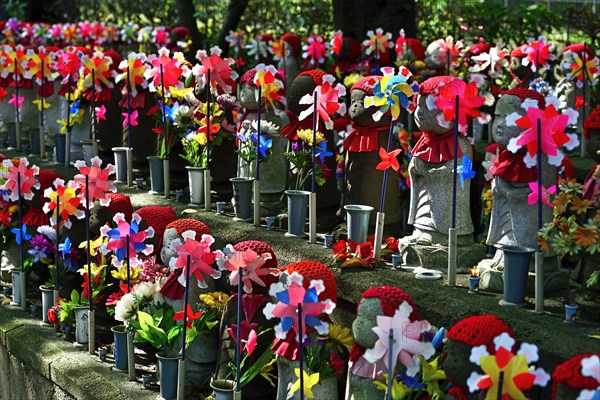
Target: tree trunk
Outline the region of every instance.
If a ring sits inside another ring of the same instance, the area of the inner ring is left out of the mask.
[[[416,33],[416,21],[415,4],[414,0],[332,0],[335,29],[342,30],[345,36],[349,36],[360,42],[366,38],[366,34],[368,30],[374,30],[380,26],[385,32],[391,32],[394,37],[397,37],[400,29],[403,28],[407,37],[415,37]]]
[[[229,49],[229,45],[226,38],[230,31],[235,31],[237,28],[240,20],[248,4],[249,0],[230,0],[227,11],[221,31],[219,33],[217,41],[218,46],[223,50],[223,57],[227,56]]]
[[[177,9],[178,17],[178,24],[186,28],[190,31],[191,35],[192,43],[191,54],[195,55],[198,49],[202,48],[202,38],[197,26],[196,20],[194,16],[195,12],[195,9],[193,0],[176,0]]]

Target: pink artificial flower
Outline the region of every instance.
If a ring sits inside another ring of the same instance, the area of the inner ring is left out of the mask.
[[[15,93],[13,93],[11,98],[8,102],[8,104],[12,104],[13,105],[18,109],[20,110],[23,102],[24,102],[24,96],[19,96],[18,99]]]
[[[99,123],[101,119],[102,120],[106,120],[106,107],[103,105],[99,107],[95,107],[96,123]]]

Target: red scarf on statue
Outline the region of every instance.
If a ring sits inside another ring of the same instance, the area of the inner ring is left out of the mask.
[[[304,120],[300,121],[297,116],[290,112],[291,113],[287,113],[290,119],[290,123],[282,128],[281,129],[281,134],[289,140],[291,141],[298,140],[297,130],[306,129],[312,129],[312,118],[305,118]]]
[[[600,180],[594,177],[593,175],[596,170],[600,165],[598,162],[590,171],[586,177],[583,184],[583,198],[587,200],[593,200],[597,194],[600,190]]]
[[[530,168],[527,167],[523,160],[526,154],[526,152],[514,153],[499,145],[500,152],[492,167],[490,168],[490,172],[493,176],[497,176],[507,182],[528,183],[537,180],[537,169],[535,166]]]
[[[422,135],[414,147],[412,151],[413,156],[417,157],[427,162],[440,163],[453,159],[454,155],[454,130],[442,135],[438,135],[434,133],[422,132]],[[457,157],[461,157],[462,153],[459,145]]]
[[[344,149],[349,152],[366,152],[377,151],[379,148],[379,144],[378,137],[380,132],[387,132],[390,127],[373,127],[372,124],[366,127],[358,126],[352,121],[351,123],[354,130],[345,138],[343,145]]]

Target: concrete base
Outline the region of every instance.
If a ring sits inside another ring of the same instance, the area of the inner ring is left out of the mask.
[[[569,272],[565,270],[560,270],[556,269],[552,271],[544,271],[544,291],[546,294],[562,292],[569,289]],[[501,293],[503,292],[503,272],[501,271],[483,268],[480,273],[480,289]],[[535,274],[530,271],[527,282],[526,295],[533,296],[535,287]]]
[[[414,244],[406,247],[402,252],[403,265],[418,265],[424,268],[431,269],[435,269],[440,271],[447,272],[448,260],[448,247],[441,245],[422,245]],[[468,269],[479,263],[486,255],[486,246],[474,243],[467,246],[457,246],[457,273],[466,273]]]

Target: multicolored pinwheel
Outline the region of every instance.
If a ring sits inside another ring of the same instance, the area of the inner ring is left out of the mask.
[[[116,192],[117,188],[113,183],[109,181],[109,176],[115,173],[116,169],[112,164],[108,164],[105,169],[101,169],[102,161],[99,157],[92,157],[90,166],[86,165],[85,161],[80,160],[75,163],[75,168],[79,169],[79,174],[75,175],[73,180],[80,187],[79,195],[83,204],[85,205],[85,195],[86,175],[88,178],[88,186],[89,202],[88,207],[93,208],[94,201],[98,200],[101,206],[107,207],[110,203],[110,199],[107,195],[107,192]]]
[[[443,111],[443,120],[439,121],[449,127],[450,123],[455,120],[456,110],[456,97],[458,96],[459,100],[458,109],[458,126],[461,133],[466,134],[470,119],[477,118],[482,123],[487,123],[490,116],[477,109],[483,105],[491,105],[490,102],[493,103],[493,97],[489,99],[479,95],[479,90],[475,82],[467,83],[458,78],[454,78],[451,83],[439,87],[439,95],[435,99],[434,105]]]
[[[52,81],[56,78],[57,74],[55,71],[56,66],[55,53],[50,51],[47,51],[45,47],[39,46],[36,53],[33,49],[29,49],[27,52],[29,59],[27,63],[27,70],[24,75],[25,78],[30,79],[35,78],[38,85],[40,85],[44,82]],[[43,72],[42,69],[42,63],[43,65]]]
[[[596,83],[596,79],[600,73],[599,65],[600,61],[597,56],[590,59],[583,60],[578,53],[573,53],[574,63],[570,65],[572,70],[567,75],[567,79],[574,80],[577,87],[582,88],[585,84],[593,87]]]
[[[13,228],[11,229],[11,233],[15,234],[15,241],[17,245],[21,245],[22,242],[31,240],[32,236],[27,233],[27,225],[23,224],[20,228]]]
[[[263,268],[265,261],[271,259],[270,253],[263,253],[259,255],[254,251],[250,249],[243,251],[235,251],[233,246],[229,245],[224,251],[223,256],[217,259],[217,263],[222,270],[226,270],[230,272],[229,279],[230,284],[234,286],[238,284],[240,270],[242,274],[243,289],[247,293],[252,293],[252,281],[260,286],[265,287],[265,283],[260,277],[272,274],[277,275],[277,269]]]
[[[143,231],[139,231],[139,225],[142,219],[140,215],[136,213],[132,214],[131,224],[126,221],[123,213],[116,213],[112,220],[117,224],[117,228],[112,228],[106,224],[100,229],[101,235],[110,238],[103,251],[104,255],[110,251],[114,251],[115,257],[111,258],[114,266],[121,266],[123,261],[127,255],[127,237],[129,237],[129,246],[130,266],[138,265],[137,254],[141,252],[146,255],[152,254],[155,246],[144,243],[145,240],[154,236],[154,229],[150,227]]]
[[[124,86],[123,89],[123,94],[125,95],[129,93],[133,97],[137,96],[139,88],[147,89],[148,83],[145,78],[144,75],[147,69],[146,60],[146,55],[143,53],[138,53],[132,52],[119,64],[118,68],[121,72],[116,75],[115,82],[116,83],[123,81]]]
[[[44,192],[44,197],[50,200],[43,205],[43,210],[46,214],[51,213],[50,220],[53,225],[57,223],[54,211],[58,204],[59,210],[59,215],[63,222],[66,228],[71,228],[70,216],[74,216],[78,219],[84,218],[85,214],[83,210],[79,209],[81,201],[78,195],[77,191],[79,187],[75,182],[69,181],[66,186],[63,179],[57,178],[53,183],[54,188],[52,187],[47,188]]]
[[[186,285],[186,276],[196,276],[198,287],[206,289],[207,285],[204,279],[204,274],[217,279],[221,277],[221,271],[215,269],[211,266],[221,254],[219,251],[213,252],[209,247],[215,242],[212,236],[203,234],[200,241],[196,241],[196,232],[189,230],[182,233],[183,242],[178,238],[171,243],[172,248],[176,251],[178,257],[172,257],[169,263],[170,269],[182,269],[182,272],[178,279],[179,283],[185,287]],[[189,274],[186,272],[188,255],[190,258],[190,269]]]
[[[380,59],[382,53],[388,52],[389,50],[395,46],[392,40],[392,35],[389,31],[384,34],[383,28],[377,28],[374,33],[371,29],[367,33],[367,38],[362,44],[365,50],[365,54],[368,56],[372,54],[375,59]]]
[[[277,71],[276,67],[272,65],[267,65],[262,63],[255,66],[256,73],[252,82],[257,86],[261,88],[261,95],[275,110],[275,106],[274,102],[276,101],[282,104],[285,104],[285,96],[283,95],[284,83],[276,77]]]
[[[111,88],[114,86],[112,81],[116,75],[116,70],[111,69],[112,59],[104,54],[100,51],[96,51],[90,56],[84,56],[82,60],[82,74],[85,80],[83,80],[85,88],[89,89],[93,86],[98,93],[105,88]],[[92,71],[93,73],[93,82],[92,79]]]
[[[500,78],[504,72],[504,68],[508,65],[507,57],[509,53],[508,50],[498,45],[493,47],[488,51],[472,57],[470,58],[477,63],[469,68],[469,72],[480,73],[486,71],[491,78]]]
[[[501,400],[520,399],[527,398],[523,392],[529,390],[534,385],[545,387],[551,377],[541,368],[529,367],[529,363],[535,362],[539,359],[537,346],[523,343],[515,356],[511,351],[515,343],[514,339],[504,332],[493,340],[496,351],[494,355],[490,355],[485,345],[474,347],[471,352],[470,361],[480,366],[485,374],[481,375],[476,372],[472,373],[467,382],[470,391],[487,390],[485,400],[497,400],[501,392]],[[501,371],[503,376],[502,383],[500,379]]]
[[[176,86],[179,84],[179,80],[183,72],[179,59],[176,53],[172,59],[170,56],[170,50],[163,47],[158,50],[158,55],[150,55],[147,60],[150,63],[151,67],[144,72],[144,76],[148,81],[149,91],[154,92],[164,83],[165,89],[162,90],[166,94],[171,86]]]
[[[522,65],[527,66],[530,64],[532,71],[544,72],[545,67],[549,66],[549,61],[553,60],[557,57],[549,52],[554,46],[552,42],[546,43],[546,39],[544,36],[540,36],[537,41],[533,38],[528,39],[528,44],[522,45],[520,49],[527,56],[522,59]]]
[[[210,49],[210,55],[203,50],[196,52],[196,58],[201,62],[193,67],[192,71],[197,80],[201,82],[203,86],[207,85],[208,71],[210,71],[210,82],[211,90],[215,90],[219,89],[225,93],[231,94],[234,88],[235,81],[238,77],[237,72],[231,67],[236,63],[230,56],[224,59],[220,57],[222,50],[217,46]]]
[[[314,92],[318,93],[316,97],[317,127],[319,126],[319,119],[322,119],[327,129],[333,129],[333,121],[332,116],[337,113],[339,115],[345,115],[346,111],[346,104],[339,98],[346,94],[346,88],[340,83],[335,84],[335,77],[331,75],[324,75],[322,78],[322,84],[317,86],[313,93],[306,94],[300,99],[299,104],[306,104],[311,106],[300,113],[299,120],[303,120],[314,112],[315,107],[314,104]]]
[[[392,120],[395,121],[400,115],[401,107],[411,113],[415,110],[416,106],[412,99],[414,95],[418,93],[419,87],[418,82],[408,83],[408,79],[413,75],[407,68],[399,66],[398,75],[395,75],[395,70],[391,67],[380,68],[384,76],[374,85],[373,91],[374,95],[365,97],[364,102],[365,107],[375,106],[379,107],[378,111],[374,113],[373,119],[378,122],[386,112],[390,111],[392,115]]]
[[[306,64],[313,68],[317,67],[325,61],[325,57],[329,56],[327,45],[322,35],[312,35],[307,38],[305,43],[302,48],[303,50],[302,58],[306,60]]]
[[[40,183],[36,178],[39,173],[39,167],[36,166],[28,167],[29,163],[28,158],[21,158],[19,162],[18,166],[14,166],[11,160],[7,159],[2,162],[4,169],[3,176],[5,180],[4,184],[0,188],[5,193],[4,196],[5,200],[17,201],[20,195],[27,200],[32,200],[34,195],[32,188],[33,189],[40,189]],[[18,182],[20,180],[20,188]],[[20,178],[18,176],[20,173]]]
[[[275,297],[278,302],[276,304],[268,303],[262,311],[269,320],[275,317],[280,319],[280,323],[275,326],[275,336],[280,339],[285,340],[288,332],[292,327],[297,334],[302,329],[303,336],[302,341],[307,336],[306,327],[309,326],[316,329],[319,334],[324,334],[328,332],[328,324],[317,317],[323,313],[330,314],[336,306],[329,298],[323,301],[319,301],[318,296],[325,288],[322,280],[312,280],[308,289],[305,289],[302,284],[303,278],[300,274],[294,272],[287,277],[289,283],[287,289],[280,281],[271,285],[269,292],[271,296]],[[301,326],[299,326],[298,309],[299,304],[302,308],[302,317]]]

